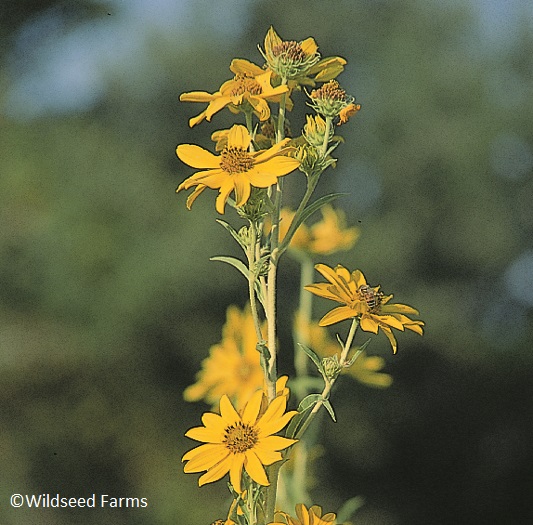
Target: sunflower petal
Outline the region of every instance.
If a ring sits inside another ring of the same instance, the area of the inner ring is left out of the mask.
[[[246,460],[245,458],[244,467],[246,471],[250,476],[253,480],[262,485],[267,486],[270,484],[264,468],[261,462],[253,450],[250,450],[245,453]]]
[[[397,352],[397,342],[393,333],[391,329],[387,327],[382,327],[382,329],[385,334],[389,340],[390,343],[394,354],[398,353]]]
[[[323,316],[319,322],[319,326],[328,326],[357,316],[357,313],[351,308],[347,306],[342,306],[335,308]]]
[[[228,457],[213,467],[208,470],[205,474],[200,477],[198,482],[200,487],[204,484],[214,482],[220,480],[223,476],[229,472],[231,465],[231,459],[232,458]]]
[[[194,168],[219,168],[220,164],[220,157],[218,157],[201,147],[196,145],[186,144],[182,144],[176,147],[176,155],[186,164]]]
[[[225,393],[220,400],[220,414],[226,426],[230,426],[237,423],[242,420],[239,415],[233,406],[231,402]]]
[[[373,316],[367,315],[363,315],[360,321],[360,326],[362,330],[376,334],[378,333],[379,325],[379,324]]]
[[[256,391],[253,395],[247,404],[244,410],[242,417],[242,422],[246,424],[252,425],[256,422],[261,406],[263,395],[262,391]]]
[[[224,214],[225,208],[229,195],[233,189],[233,182],[230,180],[225,183],[220,187],[219,194],[216,199],[215,206],[217,213]]]
[[[229,104],[231,103],[231,97],[222,95],[220,95],[213,100],[209,105],[206,110],[206,121],[210,121],[214,115]]]
[[[247,150],[251,141],[250,135],[245,127],[241,125],[233,125],[228,134],[228,147],[233,147],[238,148],[243,150]]]
[[[236,206],[241,206],[245,204],[248,200],[250,196],[251,192],[251,187],[250,182],[247,177],[243,174],[234,174],[232,178],[235,192],[235,196]]]
[[[234,454],[233,457],[232,463],[229,471],[230,475],[230,481],[233,487],[237,492],[241,493],[242,491],[241,485],[242,473],[243,466],[245,459],[245,454]]]

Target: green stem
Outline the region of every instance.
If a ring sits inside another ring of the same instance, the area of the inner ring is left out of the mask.
[[[295,439],[300,439],[316,416],[318,412],[323,404],[323,400],[327,400],[330,396],[331,390],[337,378],[333,378],[326,383],[326,384],[321,395],[322,399],[317,402],[304,422],[296,434]],[[359,324],[358,318],[353,318],[349,333],[341,353],[340,364],[341,366],[346,363],[348,354],[350,349]]]
[[[270,355],[267,372],[265,376],[268,401],[271,402],[276,396],[277,360],[276,321],[276,292],[277,266],[280,254],[279,249],[279,228],[282,194],[283,180],[279,178],[275,190],[270,237],[270,246],[271,252],[269,269],[267,279],[267,310],[266,314],[267,320],[267,330],[268,348]],[[278,475],[280,466],[274,464],[267,469],[270,483],[265,492],[265,513],[266,523],[274,522],[274,518],[277,490]],[[276,144],[284,139],[284,128],[286,104],[286,94],[283,94],[280,101],[276,135]],[[282,78],[282,84],[286,85],[287,79]]]
[[[250,222],[249,230],[250,234],[249,243],[246,255],[248,260],[248,289],[251,314],[253,319],[256,336],[258,343],[263,341],[263,335],[261,329],[261,325],[257,308],[257,304],[255,290],[256,274],[254,270],[255,265],[258,260],[257,253],[257,232],[254,223]],[[264,374],[265,382],[268,380],[268,371],[267,364],[265,362],[263,353],[261,353],[261,362]]]
[[[288,247],[292,238],[297,230],[297,220],[307,205],[311,197],[318,182],[318,177],[312,179],[308,179],[307,189],[296,211],[290,226],[279,248],[279,255],[283,254]]]
[[[305,290],[304,286],[312,282],[313,276],[313,262],[305,253],[299,259],[301,263],[300,285],[299,308],[297,314],[298,316],[294,336],[295,343],[297,342],[306,346],[310,346],[309,335],[309,328],[312,318],[312,303],[313,295]],[[308,360],[307,356],[300,346],[295,345],[295,369],[297,377],[303,377],[307,376],[308,368]]]

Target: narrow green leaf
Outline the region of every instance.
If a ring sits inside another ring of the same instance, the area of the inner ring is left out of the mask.
[[[306,416],[306,411],[299,413],[293,417],[291,421],[287,427],[285,433],[285,437],[292,439],[297,433],[299,426]]]
[[[362,353],[368,345],[370,343],[371,339],[369,338],[364,344],[360,346],[355,348],[355,351],[350,360],[346,362],[344,366],[347,368],[351,367],[356,360]]]
[[[298,412],[303,412],[309,409],[315,405],[315,404],[320,401],[324,399],[323,398],[321,394],[310,394],[304,398],[299,404],[298,408]]]
[[[300,343],[298,343],[298,345],[314,363],[319,371],[322,371],[322,362],[320,358],[313,350],[306,346]]]
[[[245,264],[240,260],[233,257],[225,256],[217,256],[209,258],[212,261],[217,261],[224,262],[236,268],[239,272],[243,274],[246,279],[248,280],[249,271]]]
[[[228,231],[241,247],[246,253],[247,247],[240,237],[238,233],[231,225],[224,221],[219,219],[216,219],[216,223],[217,222],[221,225]]]
[[[336,417],[333,408],[331,404],[328,399],[323,399],[323,404],[327,410],[331,417],[334,422],[336,422]]]

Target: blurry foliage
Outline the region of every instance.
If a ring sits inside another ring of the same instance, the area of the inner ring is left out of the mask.
[[[94,492],[149,498],[150,508],[122,513],[38,513],[49,523],[210,523],[227,494],[223,484],[197,489],[194,478],[183,475],[179,457],[191,444],[181,435],[196,423],[202,407],[183,403],[181,396],[212,344],[219,340],[227,304],[246,302],[246,293],[236,272],[208,260],[210,256],[238,252],[215,222],[216,214],[210,198],[200,199],[191,213],[173,190],[190,172],[173,156],[176,143],[208,144],[210,133],[231,121],[224,112],[191,131],[186,120],[200,111],[199,105],[178,103],[179,93],[194,90],[213,91],[230,76],[228,68],[232,56],[261,62],[256,48],[271,23],[284,39],[315,37],[324,56],[339,53],[350,63],[340,82],[364,107],[354,120],[337,131],[347,140],[338,150],[339,166],[322,180],[318,191],[345,191],[355,195],[338,200],[364,234],[352,252],[324,263],[362,267],[368,278],[402,302],[418,305],[428,330],[421,343],[408,334],[399,338],[399,356],[388,356],[387,342],[375,337],[371,349],[386,357],[395,382],[389,391],[370,390],[345,380],[335,395],[339,424],[325,423],[326,452],[320,461],[322,504],[329,510],[357,493],[367,497],[357,524],[528,523],[533,519],[532,505],[516,496],[532,489],[524,467],[531,463],[531,349],[533,337],[531,311],[524,313],[525,328],[512,333],[506,310],[483,332],[489,308],[508,301],[501,276],[510,261],[532,243],[531,173],[519,180],[496,178],[490,163],[491,145],[500,132],[513,132],[533,143],[533,112],[530,76],[533,45],[529,34],[520,34],[505,55],[485,51],[466,6],[415,1],[256,1],[240,42],[198,32],[174,38],[155,34],[145,53],[152,59],[130,74],[136,85],[117,75],[111,82],[107,98],[88,113],[20,122],[2,118],[0,196],[0,379],[2,411],[0,417],[0,521],[9,525],[33,521],[36,513],[12,510],[5,502],[13,491],[81,496]],[[35,4],[30,2],[6,12],[14,24],[1,23],[4,35],[34,13]],[[288,261],[280,276],[288,296],[297,289],[296,267]],[[306,108],[301,101],[290,118],[298,123]],[[286,183],[297,193],[300,173]],[[9,53],[9,38],[3,37],[3,53]]]

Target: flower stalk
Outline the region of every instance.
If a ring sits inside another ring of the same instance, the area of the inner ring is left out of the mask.
[[[189,120],[190,128],[213,119],[224,107],[244,122],[212,133],[215,153],[194,144],[179,144],[175,153],[184,164],[198,170],[180,183],[176,191],[192,190],[185,203],[189,210],[200,195],[216,190],[215,209],[221,215],[231,208],[245,225],[234,227],[226,221],[217,221],[228,231],[244,253],[245,261],[238,257],[218,256],[211,258],[229,264],[246,278],[249,307],[229,306],[220,342],[212,346],[194,383],[185,389],[184,398],[189,401],[205,400],[213,409],[202,415],[202,425],[187,430],[186,436],[201,443],[183,455],[185,473],[200,473],[199,486],[228,477],[232,501],[226,520],[215,520],[216,525],[334,525],[335,513],[323,514],[319,505],[305,506],[300,501],[310,499],[307,481],[316,435],[306,433],[323,405],[335,421],[335,415],[330,400],[333,386],[343,370],[358,369],[352,375],[365,384],[381,388],[390,385],[390,375],[379,373],[384,360],[364,353],[368,342],[359,347],[353,345],[358,329],[371,333],[384,332],[396,354],[397,344],[392,329],[422,334],[424,323],[408,316],[419,314],[413,307],[390,302],[393,295],[385,295],[378,286],[369,285],[361,271],[350,272],[340,264],[333,268],[319,262],[314,267],[328,282],[312,283],[314,258],[352,249],[360,230],[347,226],[344,213],[330,206],[338,194],[328,194],[312,200],[322,174],[338,161],[330,155],[344,139],[334,135],[333,126],[347,123],[362,107],[335,80],[347,63],[342,57],[322,57],[312,36],[300,41],[282,39],[271,26],[259,51],[265,60],[263,67],[241,58],[230,61],[231,78],[222,83],[216,92],[193,91],[180,95],[181,101],[207,104],[204,110]],[[293,326],[295,380],[290,384],[299,410],[287,410],[290,395],[287,376],[278,377],[278,360],[285,350],[278,342],[278,300],[283,297],[277,284],[280,259],[286,251],[300,263],[300,295]],[[298,170],[305,175],[306,189],[294,212],[282,208],[284,196],[284,177]],[[293,134],[287,115],[295,104],[292,97],[303,91],[309,96],[308,106],[313,110],[299,136]],[[321,328],[347,320],[351,322],[345,342],[338,338],[340,349]],[[314,295],[340,303],[317,322],[312,320]],[[297,451],[291,475],[281,469],[294,447]],[[283,510],[275,513],[279,505],[295,507],[298,520]],[[316,221],[315,212],[320,210],[323,218]],[[320,377],[310,371],[314,363]],[[271,104],[279,105],[276,117]]]

